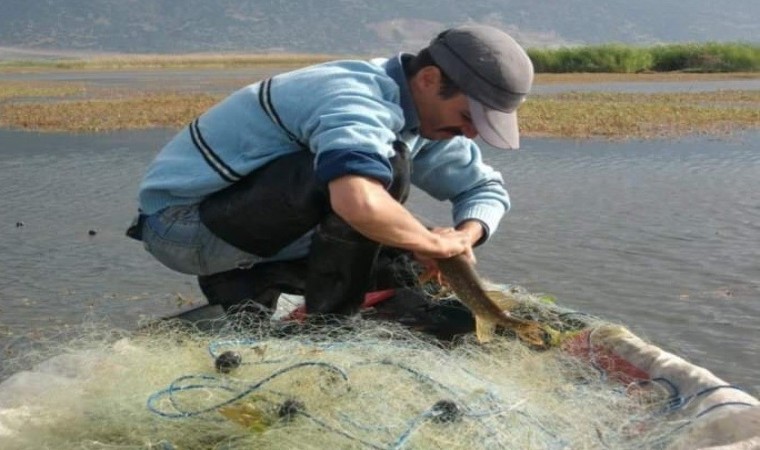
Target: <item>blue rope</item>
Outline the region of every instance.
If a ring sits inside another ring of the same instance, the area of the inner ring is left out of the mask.
[[[741,386],[734,385],[728,384],[730,385],[717,385],[712,387],[706,388],[692,395],[692,399],[700,396],[708,394],[720,389],[733,389],[741,391],[747,393]]]
[[[719,404],[713,405],[697,414],[694,418],[698,418],[718,408],[726,406],[745,406],[752,407],[759,406],[756,404],[752,404],[745,402],[725,402]]]
[[[703,389],[691,395],[685,397],[680,395],[677,389],[672,382],[664,378],[659,378],[655,380],[666,382],[671,388],[673,393],[670,398],[668,404],[668,412],[673,412],[677,410],[682,409],[693,400],[699,397],[710,394],[721,389],[733,389],[746,392],[743,388],[735,385],[717,385]],[[698,417],[704,413],[701,413],[695,417]]]
[[[431,419],[434,415],[433,410],[433,406],[410,421],[406,431],[403,432],[392,445],[390,448],[393,450],[398,450],[404,447],[415,431],[427,420]]]
[[[151,395],[148,399],[147,404],[148,409],[162,417],[171,418],[187,418],[217,410],[222,407],[233,403],[247,396],[272,380],[288,372],[305,367],[321,367],[338,374],[344,381],[348,381],[348,376],[342,369],[332,364],[318,361],[307,361],[294,364],[276,371],[263,379],[249,386],[241,392],[227,400],[208,407],[192,411],[181,411],[174,398],[175,393],[190,390],[216,388],[230,392],[236,392],[232,387],[222,384],[223,380],[213,376],[203,375],[189,375],[183,376],[171,383],[169,387]],[[159,410],[155,405],[163,396],[168,396],[172,405],[178,412],[174,413],[169,413]],[[186,386],[178,386],[182,381],[195,379],[204,380],[210,382],[206,384],[193,384]]]

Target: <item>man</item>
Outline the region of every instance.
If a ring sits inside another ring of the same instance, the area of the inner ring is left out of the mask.
[[[525,52],[512,38],[495,27],[465,26],[442,31],[419,55],[404,54],[385,60],[331,62],[281,74],[241,89],[201,115],[164,147],[149,167],[139,189],[140,216],[128,234],[143,241],[145,248],[164,265],[176,271],[198,275],[199,283],[210,304],[220,304],[227,308],[250,298],[271,312],[281,291],[304,294],[307,314],[355,314],[373,281],[373,268],[381,246],[405,250],[431,268],[436,260],[464,253],[474,260],[472,248],[486,241],[494,233],[510,202],[500,174],[483,163],[479,147],[471,140],[479,135],[490,145],[501,148],[518,148],[516,110],[531,89],[534,68]],[[451,200],[454,228],[427,228],[403,206],[410,182],[439,200]]]

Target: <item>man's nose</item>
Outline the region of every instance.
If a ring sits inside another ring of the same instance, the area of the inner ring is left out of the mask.
[[[469,123],[470,124],[465,124],[462,128],[462,132],[466,137],[470,139],[474,139],[478,135],[478,131],[477,130],[473,124]]]

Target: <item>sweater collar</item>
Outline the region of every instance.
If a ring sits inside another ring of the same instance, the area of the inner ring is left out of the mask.
[[[387,60],[385,64],[386,73],[398,84],[400,92],[400,105],[403,111],[405,122],[404,127],[402,131],[418,134],[420,123],[413,100],[404,68],[404,65],[413,55],[406,53],[401,53]]]

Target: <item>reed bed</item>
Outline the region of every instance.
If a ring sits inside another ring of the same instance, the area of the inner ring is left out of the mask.
[[[658,72],[681,71],[706,72],[727,72],[756,71],[760,70],[760,45],[745,43],[723,43],[709,42],[660,45],[645,47],[634,46],[614,43],[594,46],[566,47],[554,49],[528,49],[528,53],[534,63],[537,72],[563,73],[576,72],[632,73],[653,71]]]
[[[677,82],[743,80],[749,80],[760,79],[760,72],[732,72],[728,73],[722,72],[706,73],[673,71],[673,72],[614,73],[600,73],[582,72],[560,73],[537,73],[534,80],[534,84],[539,85],[562,84],[584,84],[616,82],[635,83],[660,82]]]

